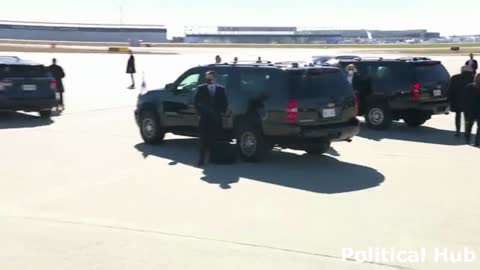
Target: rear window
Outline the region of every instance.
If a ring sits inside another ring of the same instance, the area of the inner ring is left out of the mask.
[[[0,78],[31,78],[46,77],[48,74],[45,67],[41,65],[0,65]]]
[[[338,70],[303,70],[301,71],[292,71],[290,75],[290,92],[293,98],[303,98],[326,97],[351,96],[353,93],[351,86],[346,79],[342,72]]]
[[[434,82],[447,81],[451,78],[448,72],[444,66],[440,63],[437,62],[433,64],[429,63],[415,64],[415,73],[416,79],[419,83],[426,82]]]

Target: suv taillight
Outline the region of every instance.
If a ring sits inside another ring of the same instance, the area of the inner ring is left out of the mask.
[[[418,101],[420,99],[421,93],[421,89],[422,87],[420,83],[415,83],[414,85],[413,83],[412,89],[410,95],[410,100],[413,101]]]
[[[56,80],[52,80],[50,84],[51,89],[56,92],[57,92],[58,88],[58,81]]]
[[[298,101],[296,100],[290,100],[287,105],[287,111],[286,109],[287,114],[287,118],[286,119],[288,124],[294,124],[298,123]]]

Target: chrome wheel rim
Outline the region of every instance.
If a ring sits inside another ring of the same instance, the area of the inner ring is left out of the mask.
[[[248,157],[250,157],[254,155],[256,151],[257,147],[257,141],[255,135],[251,132],[245,132],[241,135],[240,142],[240,147],[242,154]]]
[[[371,124],[376,125],[376,126],[382,124],[384,121],[385,115],[384,117],[384,112],[379,108],[372,108],[369,112],[368,116]]]
[[[149,138],[153,138],[155,135],[156,131],[156,127],[155,122],[154,120],[150,118],[147,118],[143,120],[142,127],[145,137]]]

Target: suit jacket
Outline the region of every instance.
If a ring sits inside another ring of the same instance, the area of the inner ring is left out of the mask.
[[[52,64],[52,65],[49,66],[48,69],[53,77],[54,77],[58,84],[58,91],[60,92],[64,92],[64,88],[62,79],[66,76],[65,75],[63,68],[60,66]]]
[[[126,73],[131,74],[136,73],[135,63],[135,59],[133,55],[132,54],[129,58],[127,65],[127,68]]]
[[[474,76],[472,72],[464,72],[457,75],[452,76],[448,89],[448,93],[451,110],[455,112],[462,112],[465,107],[465,98],[464,98],[467,85],[473,82],[473,78]]]
[[[207,84],[202,84],[204,85],[199,86],[195,95],[194,100],[194,104],[197,111],[201,118],[208,118],[212,117],[214,118],[221,117],[221,114],[225,113],[228,107],[228,103],[224,86],[216,85],[215,95],[211,97]]]
[[[478,64],[477,60],[474,59],[473,62],[472,66],[471,66],[475,73],[476,73],[476,72],[478,68]],[[469,66],[469,64],[470,60],[466,61],[465,65]]]
[[[480,86],[476,86],[473,82],[466,87],[464,100],[465,98],[465,112],[467,117],[471,119],[473,118],[478,119],[480,119]]]

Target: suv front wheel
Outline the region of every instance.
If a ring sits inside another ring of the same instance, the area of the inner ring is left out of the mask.
[[[368,105],[365,115],[365,118],[368,126],[374,129],[381,130],[385,130],[390,128],[393,122],[393,118],[390,109],[387,104],[380,102],[374,102]]]
[[[141,113],[140,124],[140,129],[141,135],[145,143],[150,144],[155,144],[163,141],[165,134],[159,123],[158,117],[153,112],[148,110]]]
[[[253,124],[244,122],[240,123],[236,129],[236,136],[237,146],[241,156],[245,161],[252,162],[257,162],[262,160],[265,156],[267,152],[268,147],[265,141],[260,129]]]

